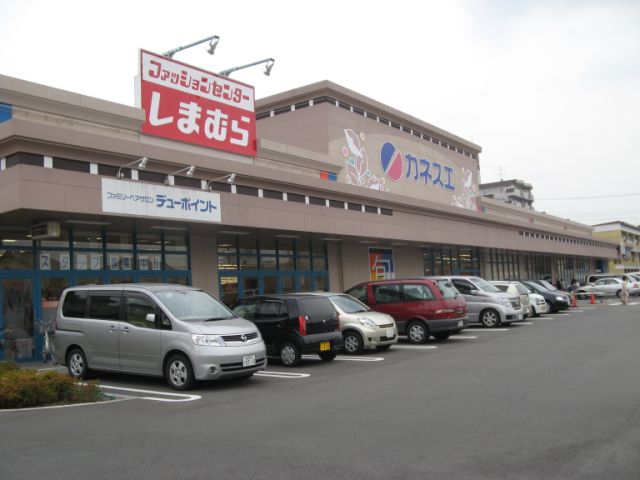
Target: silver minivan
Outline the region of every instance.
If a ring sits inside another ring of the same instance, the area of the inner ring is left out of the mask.
[[[450,281],[463,296],[467,303],[469,323],[481,323],[486,327],[496,327],[502,325],[508,325],[513,322],[523,321],[525,312],[518,297],[501,291],[495,286],[482,278],[473,276],[441,276],[432,278],[445,278]]]
[[[179,285],[147,284],[121,284],[117,285],[81,286],[68,288],[62,292],[56,317],[55,345],[58,361],[66,365],[71,376],[84,379],[92,370],[122,372],[164,377],[171,388],[182,390],[190,389],[197,380],[209,380],[238,377],[248,377],[265,368],[267,363],[265,345],[257,328],[253,323],[237,316],[219,301],[203,290]]]

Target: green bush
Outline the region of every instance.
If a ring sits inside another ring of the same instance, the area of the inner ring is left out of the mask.
[[[40,372],[33,369],[21,369],[16,364],[8,362],[0,362],[0,409],[21,408],[78,403],[94,402],[102,399],[97,383],[93,382],[79,383],[66,374],[52,371]]]

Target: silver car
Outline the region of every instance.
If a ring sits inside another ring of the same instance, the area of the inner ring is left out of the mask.
[[[386,350],[398,341],[398,330],[394,319],[390,315],[372,310],[366,305],[357,299],[345,293],[319,292],[314,294],[327,296],[340,316],[340,328],[344,339],[343,349],[346,354],[360,354],[365,350],[369,349]]]
[[[522,306],[524,310],[524,317],[533,315],[533,308],[530,302],[528,290],[521,282],[515,281],[490,281],[494,285],[500,290],[509,294],[519,297]]]
[[[56,317],[55,346],[58,360],[64,363],[73,377],[83,379],[93,370],[113,371],[155,376],[164,376],[170,387],[179,390],[186,390],[193,386],[196,380],[210,380],[235,377],[248,377],[266,367],[266,348],[259,331],[253,323],[238,317],[220,302],[203,290],[177,285],[151,285],[123,284],[119,285],[81,286],[68,288],[62,294]]]
[[[524,320],[524,311],[518,297],[501,291],[497,287],[480,277],[468,276],[437,276],[432,278],[444,278],[450,281],[463,296],[468,306],[469,323],[480,323],[486,327],[496,327]]]
[[[621,296],[623,285],[623,280],[620,278],[602,278],[588,285],[579,287],[576,290],[576,296],[579,298],[588,298],[593,293],[597,296]],[[630,296],[636,296],[640,294],[640,285],[629,277],[627,288]]]

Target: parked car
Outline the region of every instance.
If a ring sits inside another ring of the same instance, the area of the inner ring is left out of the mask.
[[[544,297],[545,300],[549,307],[549,311],[553,313],[570,308],[570,297],[566,294],[556,289],[550,290],[537,281],[527,280],[519,280],[525,285],[531,288],[536,293]],[[552,287],[547,281],[546,283]]]
[[[550,313],[550,308],[545,299],[541,294],[535,293],[533,289],[529,286],[522,283],[523,286],[527,289],[528,293],[530,306],[532,310],[532,316],[536,317],[542,314]]]
[[[593,293],[598,296],[616,296],[620,297],[622,292],[623,282],[622,278],[602,278],[588,285],[579,287],[576,291],[577,298],[587,298]],[[629,280],[627,286],[628,291],[630,296],[636,296],[640,294],[640,285],[629,276]]]
[[[168,385],[177,390],[186,390],[193,386],[196,380],[210,380],[235,377],[249,377],[267,365],[265,343],[254,324],[237,316],[219,301],[203,290],[177,285],[148,285],[122,284],[118,285],[84,286],[72,287],[63,291],[56,315],[55,348],[57,359],[66,365],[71,376],[80,379],[87,377],[92,370],[122,372],[165,377]]]
[[[326,361],[332,361],[343,344],[339,316],[330,300],[322,296],[310,294],[282,294],[280,295],[264,295],[242,299],[233,310],[235,314],[254,322],[260,331],[265,343],[268,355],[279,357],[284,366],[293,367],[299,364],[302,354],[318,354],[320,358]]]
[[[470,323],[481,323],[486,327],[496,327],[502,325],[508,325],[512,322],[522,321],[524,317],[524,312],[518,297],[501,291],[495,286],[480,277],[468,276],[449,276],[445,277],[430,277],[449,280],[463,296],[467,304]]]
[[[511,295],[519,297],[522,306],[524,311],[524,318],[533,314],[532,306],[530,303],[529,293],[527,288],[521,283],[517,281],[491,281],[498,289]]]
[[[421,279],[385,280],[365,282],[350,288],[346,293],[356,298],[370,307],[374,310],[391,315],[395,320],[399,333],[407,335],[409,342],[416,344],[425,343],[431,334],[436,340],[446,340],[451,335],[459,332],[468,326],[466,302],[449,281],[442,279]]]
[[[586,286],[593,283],[600,279],[607,278],[621,278],[625,275],[622,273],[609,272],[607,273],[591,273],[586,276],[584,283]]]
[[[327,297],[332,303],[340,317],[340,325],[343,338],[343,351],[348,354],[360,354],[365,350],[375,349],[380,350],[386,350],[398,341],[398,331],[394,318],[387,314],[375,311],[357,299],[345,293],[325,292],[317,292],[313,294]]]

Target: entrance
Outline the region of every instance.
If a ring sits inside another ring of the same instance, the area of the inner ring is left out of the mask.
[[[2,305],[2,314],[0,318],[0,337],[1,341],[0,360],[16,361],[22,359],[30,359],[36,356],[36,350],[34,320],[35,319],[32,283],[32,278],[11,278],[0,280],[0,301]]]

